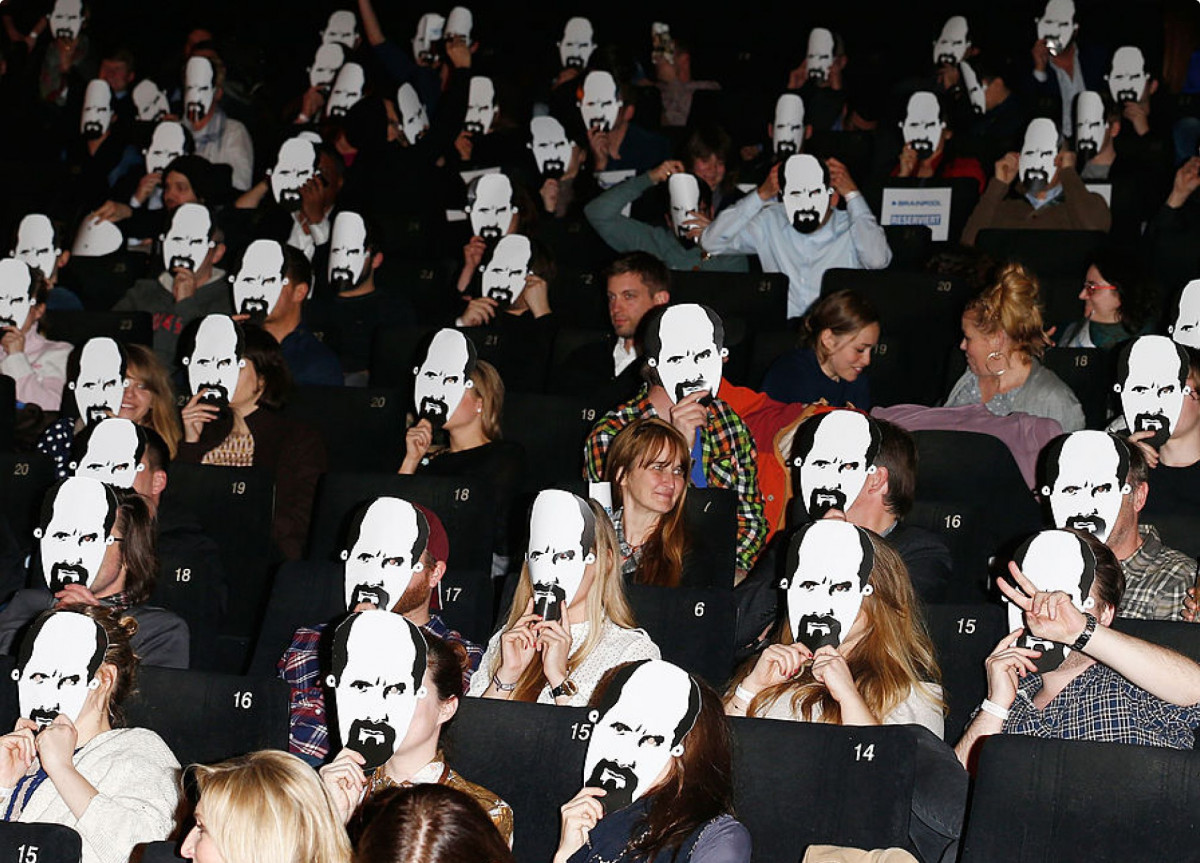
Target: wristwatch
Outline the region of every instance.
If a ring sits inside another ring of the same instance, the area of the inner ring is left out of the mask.
[[[568,677],[563,680],[558,686],[551,688],[550,693],[553,698],[564,697],[572,697],[577,693],[578,689],[575,683]]]
[[[1069,648],[1073,651],[1082,651],[1089,641],[1094,633],[1097,626],[1097,620],[1095,616],[1089,613],[1085,612],[1086,623],[1084,629],[1078,638]]]

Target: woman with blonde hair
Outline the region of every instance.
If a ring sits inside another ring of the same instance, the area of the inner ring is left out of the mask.
[[[311,768],[298,757],[281,751],[261,750],[211,766],[195,765],[190,769],[199,795],[195,810],[195,825],[182,843],[182,856],[202,863],[239,863],[252,860],[258,863],[350,863],[351,845],[326,787]]]
[[[624,592],[617,538],[607,515],[598,503],[569,496],[579,504],[585,525],[582,551],[587,562],[573,598],[566,604],[565,619],[551,619],[535,612],[535,592],[528,559],[523,567],[505,625],[493,635],[478,669],[473,676],[467,695],[570,706],[585,706],[604,672],[621,663],[661,657],[658,648],[644,631],[637,628]]]
[[[966,357],[968,368],[953,387],[945,403],[948,408],[983,403],[991,413],[1001,417],[1018,412],[1057,420],[1065,433],[1082,429],[1085,423],[1082,407],[1071,389],[1038,361],[1049,343],[1044,329],[1038,282],[1035,276],[1018,263],[1010,263],[1000,268],[992,285],[967,304],[962,317],[963,338],[960,347]]]

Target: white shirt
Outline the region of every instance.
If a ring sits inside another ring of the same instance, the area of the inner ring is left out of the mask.
[[[212,163],[229,165],[232,170],[232,185],[241,192],[251,188],[254,159],[252,138],[244,124],[227,116],[220,107],[214,107],[210,121],[198,132],[186,118],[184,122],[193,135],[195,143],[195,153]]]
[[[925,691],[920,691],[917,686],[912,688],[907,699],[900,704],[882,720],[882,724],[887,725],[915,724],[927,728],[940,739],[944,739],[944,717],[936,702],[941,699],[942,691],[940,686],[930,683],[920,683]],[[770,704],[757,716],[776,719],[803,721],[802,716],[792,712],[790,694],[786,692]],[[811,722],[821,721],[821,710],[819,704],[814,706]]]
[[[614,376],[618,376],[636,360],[639,359],[635,347],[625,348],[625,339],[618,337],[613,350],[614,372]]]

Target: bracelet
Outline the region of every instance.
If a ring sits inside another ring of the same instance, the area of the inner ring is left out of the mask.
[[[1005,722],[1009,717],[1011,711],[985,698],[980,705],[980,709],[984,712],[996,717]]]
[[[501,682],[497,674],[493,674],[492,683],[498,691],[510,692],[515,690],[517,683],[515,682],[507,684]]]
[[[1089,613],[1085,612],[1086,623],[1084,629],[1080,635],[1069,648],[1074,651],[1082,651],[1090,641],[1096,629],[1097,624],[1097,620],[1095,616]]]
[[[757,694],[752,692],[739,685],[735,689],[734,697],[743,701],[748,707],[756,695]]]

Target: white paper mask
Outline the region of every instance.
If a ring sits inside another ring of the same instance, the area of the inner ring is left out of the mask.
[[[78,38],[82,28],[84,18],[82,4],[82,0],[56,0],[49,16],[49,28],[54,37],[73,40]]]
[[[812,233],[822,226],[830,210],[833,190],[826,184],[820,162],[813,155],[799,154],[789,157],[784,164],[782,196],[787,217],[793,228],[802,233]]]
[[[686,245],[693,246],[697,242],[687,236],[691,222],[700,210],[700,188],[696,177],[688,173],[675,173],[668,177],[668,188],[671,222],[677,238]]]
[[[1075,108],[1075,149],[1079,159],[1086,162],[1096,155],[1103,143],[1106,130],[1104,106],[1100,94],[1093,91],[1082,91],[1077,98]]]
[[[1046,459],[1046,483],[1041,490],[1043,497],[1048,497],[1055,526],[1061,528],[1071,528],[1092,533],[1100,542],[1105,542],[1115,522],[1122,503],[1122,497],[1132,490],[1126,480],[1128,472],[1129,453],[1123,442],[1102,431],[1085,430],[1075,432],[1052,444]]]
[[[539,116],[531,119],[530,124],[531,141],[530,145],[539,173],[546,178],[558,178],[564,174],[572,156],[572,146],[561,123],[553,116]]]
[[[1144,54],[1137,46],[1124,46],[1117,49],[1113,56],[1110,69],[1106,77],[1112,99],[1117,103],[1140,101],[1144,97],[1150,74],[1146,72]]]
[[[313,62],[308,71],[310,86],[319,89],[324,92],[328,92],[341,68],[346,61],[346,48],[338,42],[326,42],[319,46],[315,54]]]
[[[445,25],[445,17],[435,13],[426,13],[419,19],[412,45],[413,56],[420,64],[429,66],[435,64],[439,58],[434,45],[442,39]]]
[[[113,339],[104,337],[94,337],[86,342],[80,354],[79,370],[77,378],[68,384],[74,395],[79,417],[90,425],[117,414],[124,396],[124,390],[129,384],[126,374],[126,361],[124,353]]]
[[[956,15],[947,19],[938,38],[934,43],[933,54],[933,60],[935,64],[947,64],[956,65],[961,62],[971,43],[968,37],[968,23],[965,17]]]
[[[207,57],[195,56],[189,58],[185,67],[184,108],[186,118],[193,123],[197,123],[206,117],[212,108],[215,95],[215,72],[212,63]]]
[[[468,104],[464,119],[464,130],[477,135],[483,135],[490,132],[492,123],[496,113],[494,85],[491,79],[485,76],[472,76],[469,85]]]
[[[116,251],[123,245],[124,240],[120,230],[113,222],[97,219],[88,219],[79,226],[71,251],[73,256],[81,258],[103,257]]]
[[[468,376],[474,370],[476,358],[474,346],[458,329],[445,328],[436,333],[421,364],[414,371],[414,403],[418,418],[429,420],[436,430],[454,413],[462,399],[466,389],[473,386]]]
[[[340,293],[347,291],[361,284],[366,273],[366,265],[370,257],[370,252],[366,246],[366,228],[362,217],[357,213],[349,211],[341,211],[334,222],[331,236],[328,267],[328,279],[330,286]]]
[[[845,512],[857,500],[868,475],[874,474],[880,436],[878,427],[863,414],[852,410],[837,410],[808,419],[797,431],[793,445],[792,466],[799,470],[801,498],[810,517],[819,520],[832,508]]]
[[[281,244],[274,240],[260,239],[252,242],[243,256],[240,268],[232,283],[233,305],[236,313],[265,318],[273,311],[283,288],[289,283],[284,274],[285,259]]]
[[[236,390],[240,369],[246,364],[241,355],[242,347],[237,329],[232,319],[226,315],[212,314],[203,318],[196,332],[192,352],[182,360],[187,369],[190,394],[203,393],[203,400],[219,405],[227,405]]]
[[[162,254],[164,265],[168,274],[181,267],[195,272],[202,264],[214,244],[209,237],[212,225],[210,213],[204,205],[193,203],[184,203],[175,210],[166,233],[162,238]]]
[[[644,660],[616,672],[598,707],[590,716],[594,724],[585,757],[583,775],[585,787],[603,788],[607,792],[600,800],[607,814],[626,808],[649,791],[671,759],[682,755],[686,738],[700,713],[701,701],[699,687],[683,669],[663,660]]]
[[[964,86],[967,92],[970,105],[974,114],[981,115],[987,111],[985,90],[974,69],[969,62],[960,63],[960,72]]]
[[[345,10],[340,10],[332,12],[325,28],[321,33],[322,43],[326,44],[337,43],[349,50],[354,49],[359,37],[356,17],[353,11]]]
[[[116,515],[116,499],[111,490],[98,480],[72,476],[51,489],[43,506],[43,523],[34,533],[38,539],[44,578],[51,592],[56,593],[69,584],[77,584],[91,588],[99,574],[107,547],[114,542],[112,531]]]
[[[1185,285],[1180,296],[1178,313],[1174,323],[1169,329],[1173,339],[1176,343],[1187,347],[1200,348],[1200,280],[1192,280]]]
[[[1073,0],[1048,0],[1041,18],[1036,19],[1038,39],[1044,39],[1051,54],[1056,55],[1066,50],[1070,46],[1077,30],[1075,19],[1075,5]]]
[[[397,104],[403,133],[408,144],[414,144],[424,136],[429,128],[429,122],[426,110],[413,86],[406,82],[399,87],[397,95]]]
[[[157,122],[170,113],[170,107],[166,95],[157,85],[154,81],[144,78],[135,85],[132,92],[132,97],[137,113],[137,120],[145,122]]]
[[[269,172],[272,193],[276,201],[290,211],[298,210],[301,205],[300,189],[306,182],[314,177],[318,168],[318,158],[315,147],[310,139],[298,136],[285,140],[278,151],[276,163]]]
[[[582,98],[578,103],[585,128],[609,131],[614,127],[623,104],[614,78],[608,71],[594,70],[588,74],[584,80]]]
[[[31,269],[25,262],[12,258],[0,259],[0,328],[9,327],[19,329],[24,326],[34,305],[34,299],[29,294],[34,280]]]
[[[774,153],[780,159],[799,153],[803,147],[805,132],[805,108],[801,97],[794,93],[784,93],[777,99],[772,128],[772,137]]]
[[[681,304],[666,309],[649,328],[646,337],[647,364],[654,370],[672,402],[677,402],[693,392],[706,391],[712,398],[717,396],[721,381],[723,358],[729,354],[723,345],[723,328],[716,313],[704,306],[696,304]]]
[[[57,611],[38,618],[22,643],[16,667],[11,674],[17,685],[20,716],[33,721],[41,728],[50,724],[61,713],[73,722],[78,720],[90,691],[99,687],[96,672],[103,661],[108,645],[105,633],[97,622],[83,614],[70,611]]]
[[[187,154],[187,136],[184,128],[180,123],[173,121],[162,121],[155,128],[149,146],[144,150],[145,164],[147,173],[160,173],[175,159]]]
[[[504,307],[514,304],[524,290],[526,278],[530,273],[531,246],[528,238],[518,234],[510,234],[500,239],[492,251],[490,258],[481,266],[482,278],[482,288],[481,295],[495,300]]]
[[[587,566],[594,562],[595,528],[594,517],[586,502],[571,493],[555,489],[547,489],[540,492],[535,499],[531,515],[527,565],[534,596],[534,612],[547,620],[562,620],[567,607],[582,599],[577,594]]]
[[[1028,124],[1018,162],[1018,175],[1029,194],[1036,194],[1049,186],[1057,171],[1055,161],[1058,150],[1058,132],[1054,120],[1042,117],[1034,119]]]
[[[111,87],[102,79],[97,78],[90,81],[86,87],[80,123],[80,132],[86,140],[95,140],[106,134],[109,130],[113,115],[113,99]]]
[[[1155,435],[1144,442],[1157,449],[1170,438],[1178,421],[1184,398],[1192,390],[1186,385],[1189,363],[1185,350],[1166,336],[1147,335],[1138,338],[1121,351],[1118,361],[1118,382],[1113,389],[1121,396],[1123,414],[1130,432],[1153,431]]]
[[[874,591],[869,582],[874,562],[874,551],[867,533],[849,522],[830,519],[811,522],[798,530],[789,542],[785,578],[780,582],[786,596],[787,614],[793,640],[814,651],[825,645],[837,647],[845,640],[858,615],[863,599]]]
[[[133,421],[112,416],[91,427],[87,438],[85,452],[77,463],[72,464],[76,477],[87,477],[119,488],[132,489],[136,475],[144,469],[141,459],[145,449],[145,436]]]
[[[828,81],[831,67],[834,59],[835,44],[833,34],[828,29],[817,27],[811,31],[808,38],[806,55],[807,73],[809,80],[819,83],[824,83]]]
[[[472,41],[473,15],[467,7],[457,6],[452,8],[447,17],[444,29],[444,35],[447,40],[460,37],[465,40],[466,44],[470,45]]]
[[[473,234],[492,243],[508,233],[517,209],[513,202],[513,192],[511,182],[504,173],[494,173],[481,176],[474,180],[468,190],[469,202],[466,209],[469,215]]]
[[[931,157],[939,144],[941,135],[945,128],[945,124],[940,118],[940,106],[937,98],[933,93],[922,91],[913,93],[908,100],[906,117],[901,124],[904,142],[915,150],[918,158],[923,160]]]
[[[18,227],[16,247],[13,251],[13,256],[31,267],[39,270],[46,278],[52,278],[56,272],[58,259],[63,250],[56,245],[53,224],[46,215],[39,213],[32,213],[23,217]]]
[[[1085,543],[1075,535],[1059,530],[1047,530],[1036,534],[1019,547],[1013,558],[1024,575],[1040,591],[1063,591],[1069,595],[1074,606],[1081,611],[1091,610],[1096,603],[1089,595],[1095,575],[1095,557]],[[1067,646],[1036,637],[1026,628],[1025,634],[1017,639],[1018,646],[1042,651],[1041,657],[1033,660],[1037,670],[1042,673],[1056,669],[1071,652]],[[1006,599],[1009,629],[1014,630],[1025,625],[1024,614],[1021,608]]]
[[[332,655],[332,672],[326,682],[335,692],[336,712],[342,746],[363,755],[365,770],[372,770],[388,761],[405,738],[419,699],[426,697],[427,691],[422,684],[426,668],[427,647],[420,630],[401,615],[382,610],[372,610],[352,614],[338,626],[334,639]]]
[[[595,47],[593,26],[589,19],[582,17],[572,17],[566,23],[561,40],[557,43],[562,67],[582,69],[586,67]]]
[[[362,66],[354,62],[346,62],[339,71],[334,81],[326,108],[327,117],[336,118],[344,116],[362,97],[365,85],[365,74]]]
[[[373,501],[365,512],[351,547],[343,552],[345,601],[348,610],[353,611],[359,603],[369,603],[378,609],[391,611],[405,594],[413,580],[413,575],[423,571],[421,560],[428,540],[429,528],[425,516],[409,502],[395,497],[380,497]],[[428,599],[427,587],[422,594]]]
[[[652,60],[654,63],[663,62],[673,65],[675,61],[675,44],[672,38],[669,25],[663,22],[652,22],[651,27]]]

